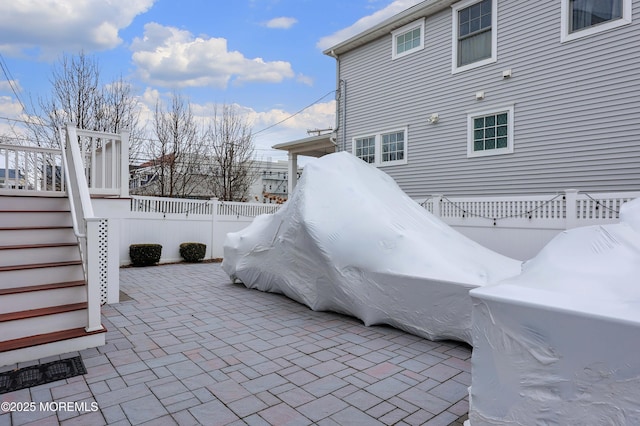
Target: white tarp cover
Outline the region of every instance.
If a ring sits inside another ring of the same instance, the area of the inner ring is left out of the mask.
[[[640,425],[640,199],[622,205],[619,224],[578,228],[563,232],[553,240],[533,259],[524,264],[522,274],[493,286],[475,289],[470,292],[473,299],[473,328],[472,385],[470,389],[470,425]]]
[[[368,325],[385,323],[429,339],[455,339],[471,343],[471,300],[468,294],[470,289],[492,283],[520,273],[521,262],[508,258],[484,248],[446,225],[407,196],[388,175],[348,153],[340,152],[316,159],[305,166],[303,175],[289,199],[277,213],[257,217],[251,225],[240,232],[229,234],[225,242],[222,267],[231,278],[241,281],[248,287],[265,291],[281,293],[316,310],[328,310],[355,316]]]

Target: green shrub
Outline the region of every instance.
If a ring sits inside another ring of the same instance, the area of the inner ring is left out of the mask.
[[[129,253],[131,261],[134,266],[146,266],[153,265],[159,262],[161,257],[162,246],[159,244],[132,244],[129,248]]]
[[[202,243],[190,242],[187,242],[180,244],[180,254],[186,262],[199,262],[205,257],[206,249],[206,245]]]

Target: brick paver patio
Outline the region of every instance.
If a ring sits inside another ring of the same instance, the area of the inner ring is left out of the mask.
[[[470,384],[470,346],[456,342],[434,342],[385,326],[365,327],[358,319],[327,312],[315,312],[283,296],[248,289],[240,284],[232,284],[218,263],[202,263],[121,269],[121,290],[134,299],[103,308],[103,322],[109,330],[105,347],[80,352],[87,370],[87,375],[0,395],[0,401],[86,403],[74,411],[39,411],[0,413],[0,425],[130,425],[311,425],[438,425],[461,424],[461,418],[468,410],[467,388]],[[91,411],[91,402],[97,403],[97,411]],[[27,365],[2,367],[2,371]]]

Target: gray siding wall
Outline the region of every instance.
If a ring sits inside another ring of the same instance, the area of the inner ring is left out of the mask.
[[[426,20],[424,50],[395,60],[391,59],[391,34],[340,56],[340,78],[346,81],[346,123],[340,122],[338,144],[351,151],[351,138],[408,126],[408,161],[406,165],[380,166],[412,197],[417,198],[438,193],[460,195],[548,193],[573,188],[588,192],[640,190],[640,1],[633,1],[633,24],[565,43],[560,43],[561,19],[560,1],[498,0],[498,62],[457,74],[451,74],[451,9],[444,10]],[[467,112],[514,103],[514,153],[487,157],[467,158]],[[432,113],[438,113],[441,119],[436,125],[426,122]],[[512,79],[502,79],[502,71],[512,69]],[[486,98],[480,101],[475,99],[476,91],[485,91]]]

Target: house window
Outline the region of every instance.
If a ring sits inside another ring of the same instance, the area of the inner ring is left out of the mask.
[[[452,6],[453,27],[453,42],[452,71],[455,73],[497,61],[497,0],[465,0]]]
[[[392,32],[393,43],[392,60],[420,50],[424,49],[424,24],[425,20],[421,19],[396,30]]]
[[[562,0],[562,8],[561,41],[568,41],[594,34],[631,23],[631,0]]]
[[[381,146],[382,156],[381,162],[400,161],[404,159],[404,131],[400,132],[384,134],[382,136]]]
[[[486,156],[504,154],[513,152],[513,105],[502,108],[468,113],[468,157]]]
[[[399,164],[406,164],[407,160],[407,128],[400,130],[395,130],[387,132],[382,132],[373,136],[359,137],[353,139],[353,151],[354,155],[366,162],[380,166]]]
[[[359,158],[368,163],[375,163],[375,137],[371,136],[372,137],[357,138],[354,140],[354,144],[355,150],[354,155]]]

